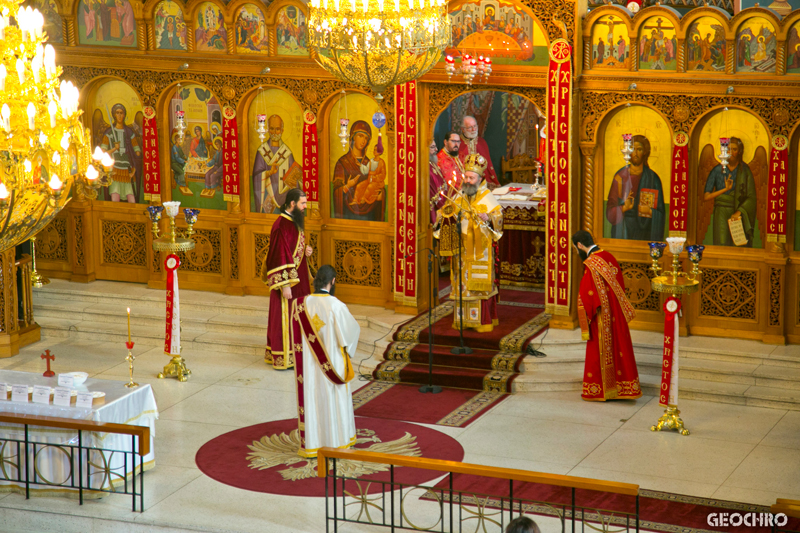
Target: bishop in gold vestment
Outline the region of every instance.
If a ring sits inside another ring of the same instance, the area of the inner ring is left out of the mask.
[[[461,286],[463,305],[454,314],[453,328],[459,328],[462,313],[464,328],[472,328],[479,332],[489,332],[498,324],[497,311],[498,290],[495,280],[495,263],[496,253],[494,245],[502,236],[502,210],[483,178],[487,165],[486,159],[478,154],[470,154],[464,161],[464,176],[459,193],[455,193],[438,212],[433,236],[440,240],[440,253],[444,256],[452,256],[454,262],[451,268],[451,297],[458,308],[459,282]],[[458,216],[461,212],[461,279],[459,279],[458,258]]]

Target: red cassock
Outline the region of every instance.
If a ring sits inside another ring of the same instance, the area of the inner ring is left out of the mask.
[[[499,184],[498,178],[492,162],[491,155],[486,140],[479,136],[474,142],[474,151],[485,158],[487,162],[487,167],[484,173],[484,177],[489,188],[491,189]],[[470,147],[470,141],[464,137],[459,149],[459,156],[463,162],[473,151]]]
[[[304,233],[299,231],[290,216],[282,213],[271,228],[269,249],[262,270],[262,281],[270,288],[270,300],[265,361],[272,364],[277,369],[293,368],[295,352],[302,352],[302,347],[294,347],[291,342],[290,327],[295,329],[295,338],[300,338],[297,322],[290,320],[291,301],[285,299],[282,295],[283,286],[291,286],[292,300],[310,294],[310,273],[305,252],[306,246]]]
[[[590,254],[584,263],[586,268],[581,282],[578,301],[578,314],[583,340],[588,340],[587,344],[582,396],[584,400],[601,401],[613,399],[635,399],[642,396],[628,323],[634,318],[636,312],[624,293],[624,282],[621,270],[615,258],[609,252],[598,250]]]
[[[464,172],[462,155],[454,156],[450,156],[443,147],[438,153],[437,156],[438,165],[444,180],[447,181],[452,182],[452,188],[460,189],[460,185]],[[452,190],[449,186],[446,191],[446,195],[450,196]]]

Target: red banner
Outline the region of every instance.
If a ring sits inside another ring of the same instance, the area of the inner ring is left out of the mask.
[[[396,123],[396,145],[397,190],[395,248],[395,298],[416,307],[416,256],[408,257],[416,252],[417,182],[418,174],[417,147],[418,143],[417,132],[417,91],[416,82],[412,81],[395,87]]]
[[[144,195],[144,200],[158,203],[161,201],[160,194],[160,170],[156,113],[153,107],[147,105],[143,111],[144,117],[143,130],[143,153],[144,175],[143,179]]]
[[[240,200],[239,196],[240,192],[238,162],[239,155],[238,142],[238,133],[236,115],[235,109],[226,105],[223,109],[223,153],[224,175],[223,197],[225,201],[239,203]]]
[[[558,39],[552,42],[549,52],[550,58],[547,92],[547,207],[546,312],[552,314],[569,315],[570,305],[570,272],[572,256],[571,243],[570,198],[571,178],[571,120],[572,94],[571,47],[565,39]]]
[[[670,197],[669,232],[669,237],[681,237],[686,238],[687,234],[688,194],[688,146],[689,136],[684,132],[680,131],[675,133],[673,152]]]
[[[787,213],[788,181],[788,139],[782,135],[775,135],[772,139],[772,146],[769,167],[769,183],[767,211],[767,242],[786,243],[787,223],[786,219]]]
[[[304,122],[303,131],[303,143],[302,147],[303,151],[303,189],[307,195],[307,200],[311,202],[318,202],[319,179],[318,173],[319,161],[318,156],[318,138],[316,120],[316,116],[312,111],[307,109],[303,115]]]
[[[166,321],[165,344],[164,350],[166,354],[175,355],[180,355],[180,319],[178,278],[177,271],[180,265],[180,261],[177,255],[169,254],[164,263],[167,275],[166,294]]]
[[[677,407],[678,395],[678,363],[679,315],[681,307],[680,299],[670,296],[666,301],[664,305],[665,316],[664,337],[662,368],[662,378],[659,396],[659,404],[665,407]]]

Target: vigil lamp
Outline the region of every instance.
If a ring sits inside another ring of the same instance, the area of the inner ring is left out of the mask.
[[[652,263],[650,268],[657,276],[651,280],[653,291],[671,294],[676,297],[681,294],[690,294],[699,290],[699,276],[703,273],[699,268],[699,263],[702,259],[704,245],[688,245],[686,249],[693,266],[690,272],[682,272],[679,257],[684,248],[685,237],[669,237],[666,242],[650,242],[649,246]],[[659,261],[663,255],[664,249],[668,246],[673,257],[672,270],[662,271]]]

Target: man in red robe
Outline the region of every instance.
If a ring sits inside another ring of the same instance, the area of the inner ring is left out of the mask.
[[[300,338],[297,323],[291,320],[290,315],[292,300],[310,294],[310,273],[307,258],[313,254],[313,249],[306,245],[304,230],[304,219],[307,202],[306,194],[299,189],[291,189],[287,193],[280,215],[271,228],[269,248],[262,269],[261,279],[270,288],[270,301],[265,362],[272,364],[274,368],[282,370],[293,368],[295,361],[295,348],[291,342],[290,327],[295,329],[295,338]]]
[[[463,163],[464,157],[460,155],[461,138],[459,134],[452,131],[446,133],[442,150],[438,152],[437,159],[440,170],[445,181],[452,181],[452,185],[456,190],[460,189],[464,171]],[[449,187],[445,192],[449,197],[453,190]]]
[[[486,140],[478,136],[478,124],[476,119],[471,116],[465,116],[462,121],[462,134],[463,140],[460,145],[459,151],[459,155],[462,161],[470,154],[478,154],[484,157],[488,163],[484,176],[488,190],[493,190],[499,186],[499,182],[492,161],[490,152]]]
[[[448,194],[447,185],[441,170],[438,164],[436,141],[431,140],[429,147],[429,190],[430,196],[431,224],[434,224],[436,219],[436,212],[444,205],[445,197],[441,193]]]
[[[602,401],[614,399],[635,399],[642,396],[628,323],[635,317],[635,311],[625,294],[623,277],[619,264],[610,253],[602,250],[595,244],[590,233],[582,230],[575,233],[572,238],[573,245],[583,261],[586,268],[580,285],[578,300],[578,314],[583,340],[588,340],[586,354],[582,398],[588,401]]]

